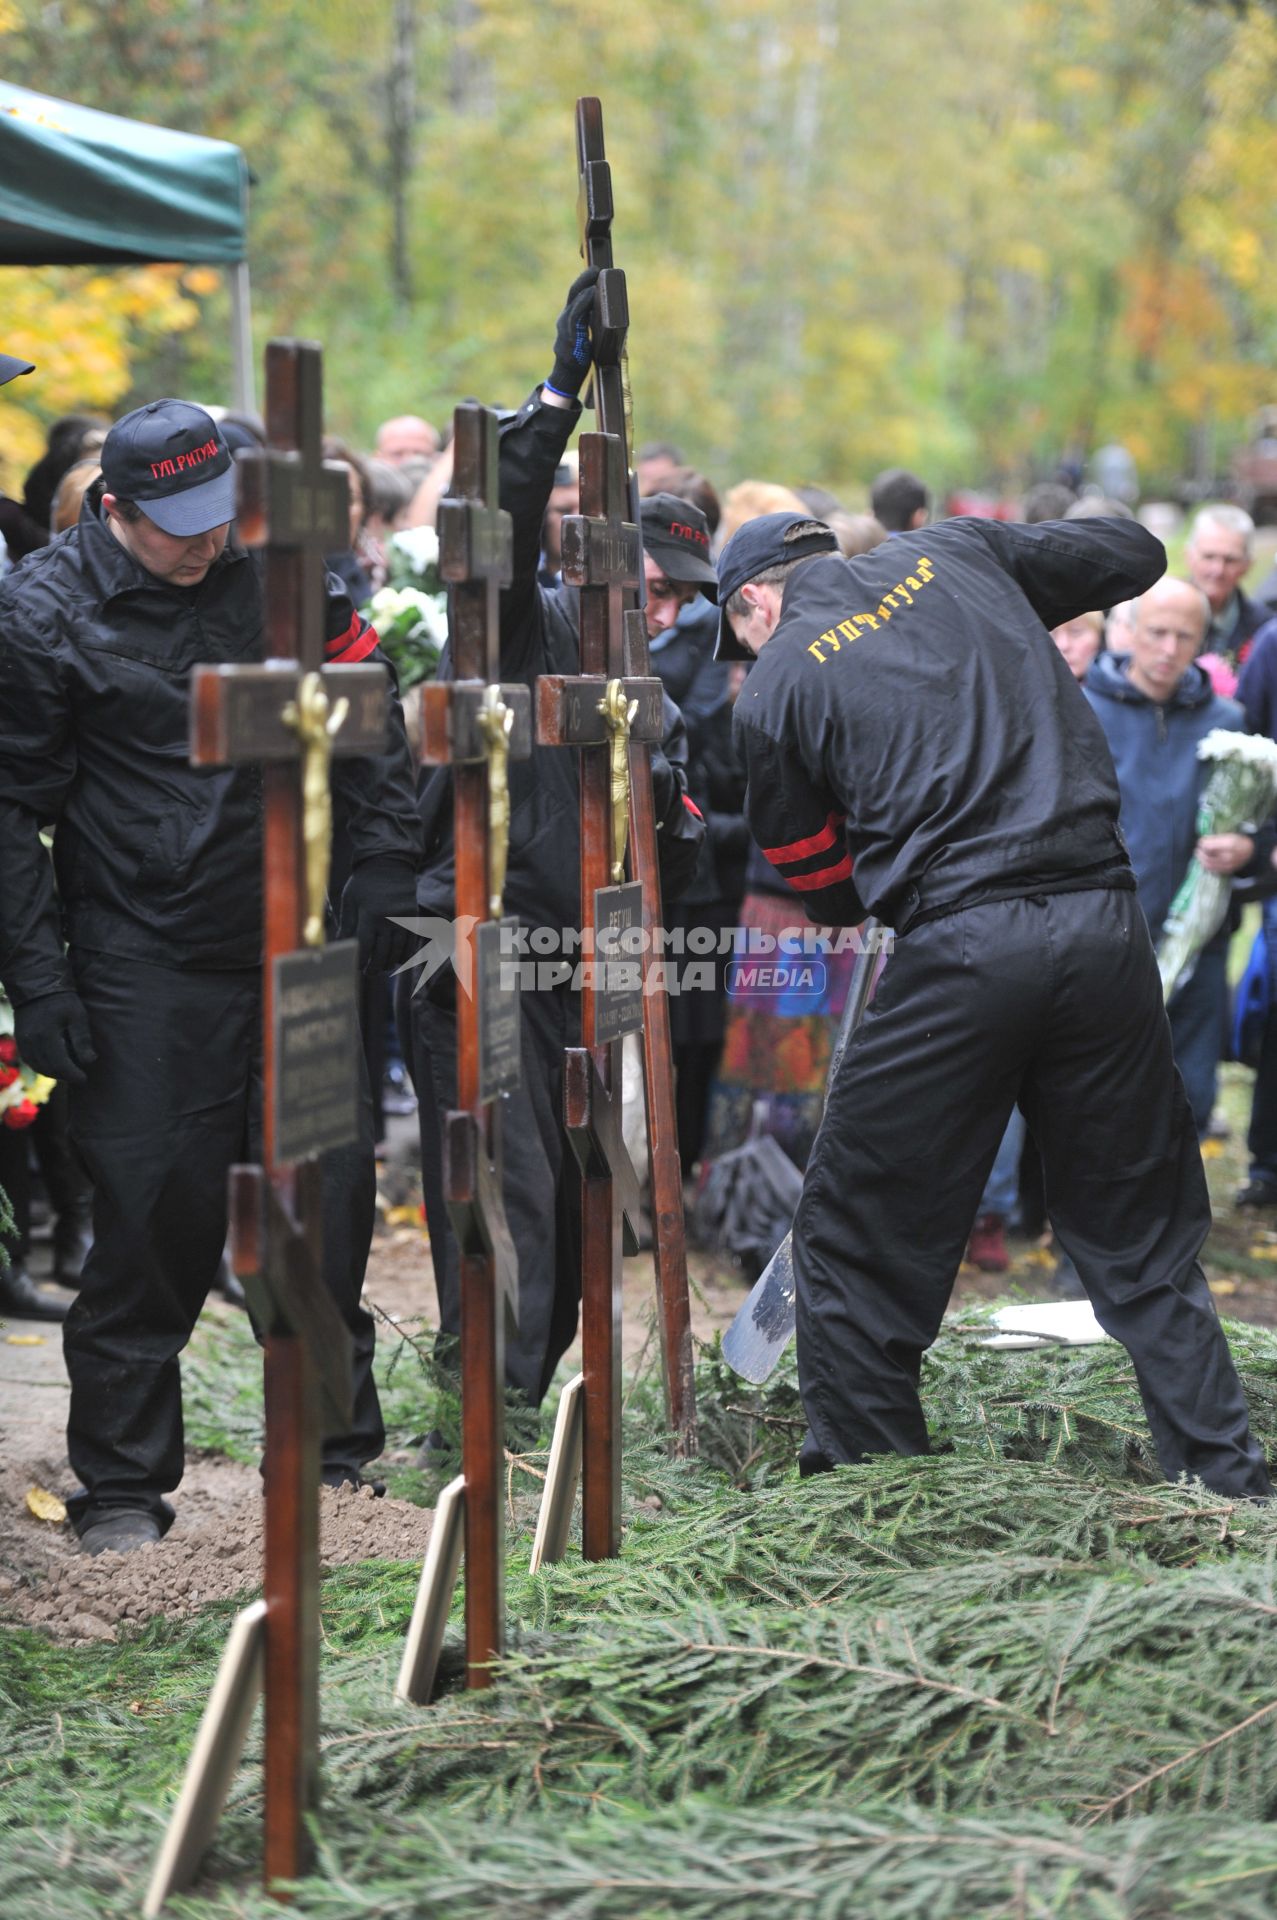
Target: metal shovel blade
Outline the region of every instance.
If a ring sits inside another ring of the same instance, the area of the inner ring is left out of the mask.
[[[775,1369],[796,1327],[795,1289],[790,1232],[777,1249],[722,1339],[722,1351],[727,1364],[747,1382],[763,1384]]]

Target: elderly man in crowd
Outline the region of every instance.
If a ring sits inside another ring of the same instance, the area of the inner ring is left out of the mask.
[[[1197,835],[1198,797],[1208,769],[1197,757],[1197,744],[1211,729],[1248,730],[1242,706],[1216,693],[1206,670],[1196,660],[1212,617],[1205,593],[1191,582],[1165,577],[1138,599],[1127,654],[1102,654],[1091,668],[1083,687],[1106,735],[1116,768],[1121,799],[1121,825],[1136,876],[1139,900],[1155,944],[1192,857],[1216,873],[1238,874],[1254,866],[1256,841],[1244,833]],[[1185,1085],[1199,1137],[1206,1133],[1213,1107],[1225,1002],[1228,929],[1225,925],[1201,955],[1192,976],[1173,996],[1169,1008],[1173,1053]]]
[[[1253,560],[1254,522],[1244,510],[1227,504],[1203,507],[1196,517],[1184,554],[1191,582],[1206,596],[1210,616],[1201,661],[1217,691],[1231,696],[1235,689],[1237,671],[1246,659],[1257,630],[1273,616],[1273,609],[1246,594],[1241,583]]]

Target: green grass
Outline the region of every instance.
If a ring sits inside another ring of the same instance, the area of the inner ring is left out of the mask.
[[[391,1494],[420,1505],[433,1505],[443,1481],[452,1477],[453,1467],[424,1471],[412,1463],[427,1431],[437,1428],[459,1449],[460,1409],[456,1374],[435,1359],[433,1331],[413,1326],[398,1328],[381,1318],[374,1367],[386,1430],[386,1455],[409,1454],[407,1461],[386,1457],[375,1468]],[[236,1311],[205,1313],[181,1362],[187,1447],[255,1465],[263,1447],[262,1356],[245,1313]],[[537,1416],[523,1406],[507,1405],[507,1438],[533,1449],[548,1447],[555,1409],[552,1398]]]
[[[927,1360],[923,1392],[941,1451],[924,1460],[882,1460],[799,1485],[792,1471],[796,1393],[791,1369],[751,1393],[707,1355],[699,1374],[705,1457],[673,1462],[653,1436],[660,1390],[642,1381],[627,1412],[624,1551],[618,1561],[527,1572],[531,1503],[517,1502],[507,1585],[511,1648],[500,1683],[485,1695],[459,1692],[460,1600],[449,1635],[446,1697],[426,1711],[390,1698],[419,1568],[370,1563],[324,1580],[322,1706],[326,1788],[319,1870],[296,1891],[304,1915],[773,1915],[778,1903],[801,1914],[1130,1916],[1268,1914],[1277,1890],[1277,1686],[1271,1672],[1277,1513],[1157,1481],[1129,1368],[1119,1350],[993,1356],[954,1327]],[[17,1631],[0,1639],[0,1909],[8,1920],[110,1920],[135,1913],[231,1617],[224,1606],[184,1621],[156,1621],[121,1645],[69,1650]],[[260,1734],[256,1728],[198,1893],[172,1910],[199,1920],[272,1911],[256,1884],[261,1819]],[[248,1448],[256,1353],[240,1320],[200,1333],[203,1432]],[[1277,1444],[1277,1335],[1231,1327],[1260,1436]],[[418,1354],[381,1360],[392,1428],[419,1433],[428,1381]]]

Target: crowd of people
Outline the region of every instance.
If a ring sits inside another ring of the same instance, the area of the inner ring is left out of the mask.
[[[864,511],[818,486],[745,480],[722,492],[670,442],[638,448],[647,633],[667,702],[652,772],[668,931],[714,961],[671,999],[679,1150],[691,1193],[720,1159],[767,1133],[806,1177],[795,1240],[807,1472],[878,1451],[926,1449],[915,1383],[962,1256],[1003,1271],[1025,1179],[1041,1168],[1063,1295],[1083,1292],[1133,1355],[1162,1465],[1250,1495],[1268,1487],[1197,1261],[1208,1215],[1198,1147],[1211,1130],[1227,1014],[1227,921],[1164,1011],[1150,958],[1191,861],[1260,898],[1277,979],[1277,831],[1264,819],[1224,834],[1197,831],[1207,733],[1277,730],[1277,577],[1247,594],[1254,527],[1234,506],[1198,512],[1179,579],[1125,503],[1050,481],[1025,495],[1020,523],[934,518],[930,489],[902,467],[876,476]],[[0,1182],[16,1205],[19,1234],[0,1312],[65,1321],[74,1522],[86,1551],[126,1551],[163,1537],[183,1464],[179,1356],[210,1287],[225,1284],[225,1168],[253,1151],[260,1115],[261,782],[253,771],[189,766],[186,704],[189,667],[261,655],[262,577],[234,537],[233,453],[263,440],[256,417],[161,399],[110,423],[86,414],[58,420],[19,500],[0,496],[0,972],[22,1065],[56,1083],[27,1128],[0,1127]],[[361,1286],[373,1224],[373,1158],[389,1112],[416,1109],[445,1367],[460,1327],[456,1251],[442,1192],[440,1118],[455,1097],[456,978],[445,966],[416,989],[405,919],[453,914],[451,775],[416,768],[409,694],[383,753],[334,762],[333,925],[361,943],[366,1094],[358,1142],[325,1162],[325,1277],[353,1337],[355,1416],[323,1442],[324,1479],[359,1486],[383,1442]],[[579,1301],[579,1180],[560,1125],[562,1052],[578,1035],[579,999],[570,985],[521,995],[523,1077],[506,1130],[506,1208],[520,1257],[520,1317],[506,1348],[508,1385],[532,1413],[575,1334]],[[579,596],[562,578],[561,520],[579,508],[573,439],[590,364],[594,274],[575,281],[556,329],[551,373],[500,427],[500,495],[514,522],[514,581],[501,598],[502,679],[577,670]],[[390,572],[394,534],[432,525],[452,475],[448,434],[410,413],[382,422],[369,453],[326,442],[350,480],[349,541],[328,558],[328,659],[383,659],[372,603]],[[511,767],[507,911],[531,928],[571,930],[580,910],[575,757],[540,749]],[[733,966],[742,951],[809,945],[804,929],[857,927],[870,911],[896,931],[897,949],[829,1098],[825,1081],[854,951],[826,936],[800,982]],[[1277,1208],[1277,1012],[1259,1047],[1244,1206]],[[34,1167],[56,1214],[55,1293],[26,1271]],[[0,355],[0,379],[31,371]]]

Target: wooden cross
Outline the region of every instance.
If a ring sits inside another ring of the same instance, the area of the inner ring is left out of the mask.
[[[566,1050],[564,1120],[582,1174],[583,1552],[587,1558],[611,1557],[619,1548],[620,1476],[620,1321],[622,1233],[630,1227],[630,1250],[637,1250],[638,1184],[621,1136],[621,1040],[597,1043],[598,896],[613,880],[612,742],[603,708],[609,683],[622,683],[632,738],[659,739],[664,731],[661,682],[623,678],[623,600],[637,588],[640,563],[639,527],[625,518],[627,491],[621,444],[613,434],[591,433],[579,439],[581,514],[563,519],[563,578],[580,589],[581,676],[542,676],[538,681],[538,739],[545,744],[577,747],[580,756],[581,916],[585,961],[581,1002],[583,1047]]]
[[[318,1538],[321,1388],[340,1422],[351,1419],[350,1338],[323,1280],[319,1149],[355,1138],[358,1030],[354,947],[322,947],[323,896],[327,880],[327,754],[367,753],[385,746],[389,686],[383,666],[325,667],[325,554],[348,543],[346,475],[322,460],[321,351],[316,344],[277,339],[266,349],[266,449],[238,456],[238,531],[245,544],[266,547],[266,664],[196,668],[193,675],[191,758],[198,766],[261,764],[265,811],[263,886],[265,945],[263,976],[264,1164],[231,1170],[231,1243],[234,1268],[248,1282],[265,1339],[265,1878],[268,1885],[302,1875],[312,1858],[305,1822],[318,1800]],[[341,1040],[326,1056],[316,1037],[339,1024]]]
[[[498,506],[498,418],[489,410],[468,401],[455,409],[453,491],[439,505],[440,573],[450,586],[450,642],[456,679],[423,688],[423,761],[453,768],[456,882],[458,1109],[444,1116],[443,1185],[459,1251],[460,1275],[467,1681],[472,1688],[487,1685],[504,1640],[504,1345],[506,1312],[518,1321],[518,1267],[503,1205],[499,1092],[519,1083],[518,986],[497,987],[508,806],[504,761],[531,755],[531,700],[526,685],[499,685],[499,590],[513,578],[511,517]],[[426,1661],[400,1689],[410,1698],[428,1696],[432,1674]]]
[[[681,1168],[678,1145],[668,1001],[664,992],[647,990],[649,970],[658,958],[654,932],[663,922],[649,744],[637,737],[631,751],[631,822],[635,873],[642,888],[645,941],[642,962],[645,984],[643,1046],[655,1263],[668,1420],[683,1453],[696,1451],[696,1417]],[[628,470],[632,441],[625,353],[628,319],[624,275],[613,268],[611,170],[606,158],[601,105],[596,97],[577,100],[578,223],[582,256],[600,270],[593,330],[596,369],[594,401],[599,428],[620,438],[622,467]],[[625,671],[642,675],[648,671],[647,640],[643,616],[628,612]],[[633,518],[641,525],[635,484]],[[634,608],[634,596],[626,593],[626,607]]]

